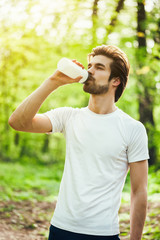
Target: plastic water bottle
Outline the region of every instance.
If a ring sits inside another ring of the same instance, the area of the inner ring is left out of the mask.
[[[77,65],[77,64],[73,62],[69,59],[64,57],[65,58],[63,58],[58,62],[57,67],[58,70],[68,76],[72,78],[75,78],[79,76],[83,76],[83,78],[78,82],[83,83],[87,80],[88,76],[88,72],[84,69],[81,69],[83,68]]]

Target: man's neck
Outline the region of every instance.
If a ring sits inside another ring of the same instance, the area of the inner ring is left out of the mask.
[[[111,96],[107,94],[105,95],[106,94],[100,95],[92,95],[94,94],[90,95],[89,103],[88,106],[89,110],[90,110],[98,114],[106,114],[114,112],[116,110],[115,101],[114,103],[114,98]]]

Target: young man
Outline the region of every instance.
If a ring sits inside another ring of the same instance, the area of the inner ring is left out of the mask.
[[[133,119],[121,110],[115,105],[125,88],[129,73],[129,63],[127,57],[118,47],[103,45],[95,48],[89,56],[88,72],[90,76],[83,86],[84,91],[90,93],[89,103],[87,107],[79,109],[78,108],[64,107],[55,109],[43,114],[37,114],[41,105],[48,95],[60,86],[71,83],[78,82],[81,78],[72,79],[57,70],[52,76],[51,76],[17,108],[10,118],[9,123],[15,130],[38,133],[55,132],[62,132],[66,139],[66,155],[64,171],[62,179],[56,208],[51,223],[49,240],[86,240],[119,239],[118,212],[120,205],[121,194],[128,168],[130,166],[131,193],[130,240],[140,240],[141,238],[146,215],[147,199],[148,147],[146,131],[142,123]],[[83,67],[83,66],[75,60],[73,61]]]

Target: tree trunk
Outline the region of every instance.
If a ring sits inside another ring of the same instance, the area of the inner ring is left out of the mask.
[[[49,135],[46,134],[44,137],[44,140],[42,148],[42,152],[47,152],[49,148]]]
[[[124,3],[125,0],[119,0],[116,8],[112,18],[111,19],[109,26],[111,26],[114,27],[117,21],[118,16],[119,12],[123,9]],[[111,27],[108,29],[108,34],[111,33],[112,29]]]
[[[98,10],[98,4],[99,0],[94,0],[93,4],[92,13],[92,45],[94,46],[97,42],[97,33],[96,35],[97,31],[97,24]]]
[[[142,90],[138,92],[139,106],[140,121],[145,125],[148,133],[149,141],[149,151],[150,157],[149,164],[151,165],[155,164],[156,160],[156,147],[155,147],[153,138],[155,125],[153,115],[153,96],[150,95],[149,91],[149,87],[147,83],[148,81],[144,78],[148,78],[143,75],[139,75],[137,76],[138,82],[141,86],[143,90]],[[140,0],[138,0],[137,24],[137,32],[138,44],[137,59],[139,67],[140,70],[144,65],[145,67],[145,60],[147,55],[146,46],[146,37],[145,33],[146,27],[146,15],[144,5],[144,1]]]
[[[104,43],[105,44],[106,44],[108,37],[109,34],[112,33],[115,26],[117,22],[118,15],[123,8],[125,0],[119,0],[115,10],[112,15],[110,22],[106,27],[106,35],[103,41]]]
[[[16,146],[19,145],[20,136],[18,132],[16,132],[14,136],[14,143]]]

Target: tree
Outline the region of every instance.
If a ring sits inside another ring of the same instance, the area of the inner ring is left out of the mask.
[[[93,4],[92,15],[92,27],[93,25],[92,30],[92,45],[96,45],[94,44],[97,43],[97,37],[96,33],[97,27],[98,10],[98,4],[99,0],[94,0]]]
[[[150,162],[149,160],[150,165],[151,165],[155,164],[156,160],[156,148],[154,144],[154,134],[155,124],[153,116],[153,108],[154,98],[152,94],[151,96],[150,90],[153,86],[155,84],[151,82],[144,73],[148,73],[147,66],[148,62],[146,61],[147,57],[147,52],[146,47],[147,49],[146,40],[146,14],[143,0],[138,0],[137,2],[138,6],[137,13],[137,37],[138,41],[137,58],[139,70],[137,77],[138,83],[140,87],[140,89],[138,89],[139,111],[140,117],[140,121],[145,124],[149,137],[149,142]]]

